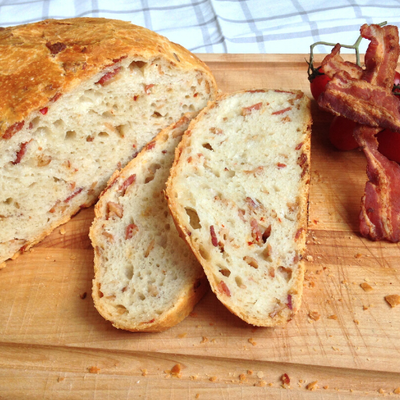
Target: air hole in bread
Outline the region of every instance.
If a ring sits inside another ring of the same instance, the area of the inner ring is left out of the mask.
[[[98,135],[100,137],[109,137],[109,134],[107,132],[101,131],[103,132],[99,132]]]
[[[53,124],[56,127],[54,128],[61,129],[65,126],[65,122],[61,119],[56,120]]]
[[[209,260],[210,259],[210,255],[208,251],[202,246],[200,244],[199,249],[200,256],[205,260]]]
[[[207,149],[211,151],[213,151],[213,150],[212,146],[208,143],[204,143],[202,146]]]
[[[65,135],[65,139],[67,140],[71,140],[75,139],[77,135],[76,136],[76,132],[72,130],[73,131],[69,130],[71,131],[67,131]]]
[[[145,301],[146,297],[143,293],[139,293],[138,295],[139,299],[143,301],[144,299]]]
[[[129,266],[126,266],[124,271],[125,275],[127,278],[127,279],[131,280],[133,276],[133,266],[131,265],[127,265]]]
[[[122,125],[116,126],[116,129],[119,135],[123,138],[124,138],[127,132],[127,131],[129,128],[128,124],[124,124]]]
[[[160,112],[154,111],[152,115],[152,117],[157,118],[163,117],[162,116],[162,114],[158,113]]]
[[[37,128],[38,125],[40,121],[40,117],[37,117],[33,119],[30,123],[30,125],[32,128],[33,129]]]
[[[271,262],[272,261],[271,252],[272,254],[272,249],[270,244],[268,243],[265,249],[262,251],[261,256],[267,261]]]
[[[185,210],[189,218],[189,222],[190,226],[194,229],[200,229],[201,227],[200,219],[197,213],[194,209],[190,208],[185,208]]]
[[[279,265],[278,270],[280,273],[284,278],[287,282],[289,282],[292,276],[292,269],[290,268],[286,268],[282,266],[280,266]]]
[[[224,170],[227,176],[227,177],[232,178],[236,175],[236,172],[228,169],[226,167]]]
[[[221,268],[219,271],[223,276],[228,277],[230,276],[231,272],[228,268]]]
[[[121,315],[128,312],[127,308],[125,306],[121,305],[117,305],[116,308],[115,306],[117,314]]]
[[[171,227],[170,228],[170,224],[166,224],[165,226],[165,230],[168,231],[169,231]]]
[[[136,71],[138,70],[142,73],[147,64],[146,62],[137,60],[139,61],[132,61],[130,65],[129,64],[129,68],[131,71],[136,70]]]
[[[9,204],[7,205],[12,204],[13,200],[12,198],[8,198],[4,201],[2,202],[5,204]]]
[[[271,225],[269,225],[264,231],[262,235],[262,239],[265,244],[267,240],[270,237],[271,233]]]
[[[242,289],[246,289],[246,287],[243,282],[243,280],[240,276],[236,276],[235,279],[235,281],[238,287]]]
[[[112,118],[114,117],[112,113],[108,111],[107,111],[103,113],[102,112],[102,117],[108,119],[108,118]]]

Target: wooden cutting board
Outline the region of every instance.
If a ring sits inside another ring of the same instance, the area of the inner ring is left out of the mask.
[[[309,213],[308,256],[304,298],[301,311],[287,327],[274,329],[251,327],[232,315],[209,292],[185,321],[168,331],[157,334],[132,333],[116,330],[96,312],[91,299],[91,281],[93,274],[93,252],[87,235],[93,216],[93,209],[83,210],[68,223],[55,231],[31,251],[11,262],[0,272],[0,399],[140,399],[245,399],[249,398],[292,399],[339,399],[380,398],[400,387],[400,308],[391,308],[383,298],[390,294],[400,294],[400,245],[383,242],[372,242],[360,237],[358,230],[358,215],[366,177],[364,156],[360,151],[338,152],[330,145],[327,136],[331,116],[320,110],[313,101],[312,174]],[[305,55],[203,55],[201,58],[210,66],[222,91],[256,88],[300,89],[310,96]],[[290,379],[290,387],[282,388],[281,377],[285,373]],[[364,291],[361,285],[368,282],[372,290]]]

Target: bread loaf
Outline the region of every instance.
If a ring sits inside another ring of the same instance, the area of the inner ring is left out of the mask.
[[[115,327],[132,331],[162,331],[176,324],[186,317],[209,287],[202,268],[184,241],[179,236],[169,212],[163,191],[174,159],[174,152],[189,121],[190,116],[184,116],[179,122],[164,130],[151,142],[121,171],[114,174],[111,179],[108,188],[101,196],[95,207],[95,219],[90,230],[90,236],[95,252],[95,276],[93,282],[93,296],[95,307],[104,318],[112,322]]]
[[[175,161],[167,185],[166,193],[171,211],[177,226],[203,267],[212,289],[223,304],[232,312],[248,323],[259,326],[275,326],[288,322],[300,307],[304,272],[302,261],[305,248],[309,178],[311,116],[308,98],[300,91],[254,90],[222,96],[205,108],[190,125],[177,149]]]
[[[216,93],[216,83],[207,66],[185,49],[146,29],[122,21],[91,18],[78,18],[63,20],[49,20],[0,30],[0,263],[26,250],[43,238],[59,225],[68,221],[73,214],[94,202],[114,171],[125,164],[162,129],[175,122],[186,112],[201,110]]]

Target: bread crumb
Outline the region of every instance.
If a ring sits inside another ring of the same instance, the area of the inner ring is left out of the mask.
[[[353,256],[356,258],[361,258],[363,255],[360,253],[358,253]]]
[[[181,374],[182,369],[181,365],[178,363],[173,366],[170,372],[171,375],[177,377],[177,378],[181,378],[182,374],[182,372]]]
[[[398,295],[387,295],[389,296],[385,296],[384,298],[389,305],[393,308],[399,305],[400,303],[400,296]]]
[[[196,400],[197,399],[201,396],[200,395],[198,392],[195,396]]]
[[[264,373],[262,371],[258,371],[257,373],[257,377],[260,379],[264,377]]]
[[[218,379],[217,378],[216,376],[213,376],[209,378],[209,381],[214,382]]]
[[[251,370],[247,370],[247,374],[249,375],[253,375],[253,371]]]
[[[147,369],[141,369],[142,373],[142,376],[147,376],[148,372]]]
[[[185,332],[180,334],[179,333],[178,338],[185,338],[187,336],[187,332]]]
[[[247,376],[244,374],[240,374],[239,377],[239,381],[241,382],[245,382],[247,380]]]
[[[65,228],[63,226],[61,229],[60,227],[59,233],[62,235],[64,235],[66,232]]]
[[[199,377],[195,375],[191,375],[189,378],[192,380],[197,380],[198,378]]]
[[[354,322],[356,325],[359,325],[359,321],[355,319]]]
[[[77,256],[75,255],[71,255],[70,258],[70,260],[76,260]]]
[[[291,385],[290,384],[290,379],[288,375],[288,374],[284,373],[286,374],[283,374],[280,378],[283,387]]]
[[[360,287],[366,292],[368,292],[373,290],[372,285],[371,287],[368,283],[364,282],[360,284]]]
[[[306,387],[307,390],[313,391],[317,389],[318,387],[317,383],[319,382],[317,381],[316,381],[309,383]]]
[[[82,300],[86,299],[87,296],[87,292],[85,292],[81,294],[80,297]]]
[[[248,341],[250,343],[254,346],[256,346],[257,343],[255,342],[253,338],[249,338]]]
[[[313,321],[318,321],[320,318],[320,314],[316,311],[310,311],[308,315],[310,319],[315,320]]]
[[[98,374],[100,372],[100,368],[96,367],[97,366],[93,366],[88,368],[89,373],[96,374]]]
[[[313,262],[314,260],[313,256],[309,255],[308,255],[305,257],[308,262]]]
[[[266,385],[266,381],[262,380],[258,381],[258,382],[254,384],[254,386],[259,387],[265,387]]]
[[[334,314],[327,317],[329,319],[337,320],[338,319],[337,315]]]
[[[58,377],[57,380],[57,382],[61,382],[65,380],[65,377]]]
[[[400,394],[400,387],[396,387],[398,388],[394,389],[393,393],[396,394]]]
[[[329,389],[329,387],[330,386],[326,385],[324,386],[323,387],[324,391],[325,390]]]
[[[203,336],[201,342],[199,343],[207,343],[209,340],[207,337]]]
[[[369,309],[369,307],[364,305],[363,304],[363,309],[364,311]]]
[[[192,312],[188,315],[191,317],[196,317],[199,315],[195,312]]]
[[[381,388],[377,391],[381,394],[384,394],[385,392],[383,388]]]

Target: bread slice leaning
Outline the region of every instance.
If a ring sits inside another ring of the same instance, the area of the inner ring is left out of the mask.
[[[248,323],[258,326],[274,326],[283,324],[293,318],[301,303],[304,269],[302,259],[305,249],[308,201],[311,117],[308,98],[300,91],[255,90],[223,95],[204,109],[190,125],[177,149],[175,161],[168,181],[166,193],[170,209],[177,226],[203,267],[213,290],[221,302],[232,312]]]
[[[151,142],[122,170],[114,174],[95,207],[95,218],[90,230],[90,236],[95,252],[93,290],[92,294],[95,306],[101,315],[117,328],[133,331],[155,332],[164,330],[175,325],[187,316],[209,287],[203,269],[178,233],[169,212],[164,195],[165,186],[174,158],[174,151],[188,125],[191,116],[187,115],[174,125],[164,130]]]
[[[98,18],[78,18],[63,20],[47,20],[36,23],[6,28],[0,31],[0,116],[0,263],[25,251],[49,234],[55,227],[66,222],[80,209],[93,204],[115,170],[127,164],[139,150],[162,129],[177,121],[187,112],[200,110],[213,98],[217,90],[214,78],[206,65],[184,48],[151,31],[128,22]]]

